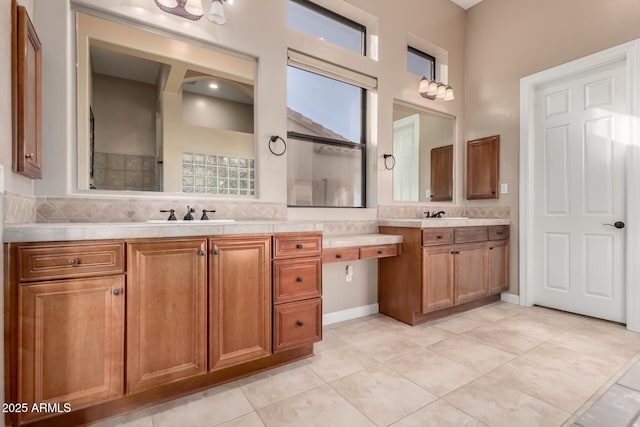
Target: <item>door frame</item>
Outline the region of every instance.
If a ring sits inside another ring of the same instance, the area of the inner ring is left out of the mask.
[[[533,136],[535,91],[537,87],[615,61],[624,60],[627,74],[629,109],[632,119],[631,139],[635,142],[634,147],[640,147],[640,115],[640,38],[523,78],[520,81],[520,143],[519,186],[519,224],[520,228],[519,249],[519,303],[527,307],[533,305],[534,282],[533,275],[535,264],[533,253],[533,197]],[[640,269],[633,260],[640,259],[640,213],[632,210],[629,196],[633,189],[627,186],[626,220],[627,224],[625,250],[626,251],[625,290],[626,323],[629,330],[640,332]],[[634,148],[632,153],[628,152],[627,164],[632,157],[640,157],[637,152],[638,148]],[[640,189],[635,191],[635,198],[640,194]],[[631,178],[628,172],[627,179]]]

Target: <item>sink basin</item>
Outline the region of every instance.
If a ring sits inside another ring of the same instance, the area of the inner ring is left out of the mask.
[[[437,217],[428,217],[430,218],[423,218],[426,219],[432,220],[430,219],[437,220],[466,220],[469,218],[467,217],[443,217],[439,218]]]
[[[173,225],[171,224],[180,225],[205,225],[210,224],[208,225],[218,224],[233,223],[236,221],[233,219],[210,219],[208,220],[192,220],[188,221],[182,220],[173,221],[165,220],[147,220],[148,223],[164,224]]]

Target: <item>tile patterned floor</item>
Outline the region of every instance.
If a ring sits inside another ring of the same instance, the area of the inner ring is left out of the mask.
[[[265,426],[535,426],[599,426],[632,425],[640,427],[640,362],[640,336],[616,324],[538,307],[527,308],[505,303],[497,303],[458,315],[412,328],[385,316],[377,315],[325,327],[323,342],[316,345],[315,357],[218,387],[169,403],[103,422],[99,427],[230,426],[242,427]]]

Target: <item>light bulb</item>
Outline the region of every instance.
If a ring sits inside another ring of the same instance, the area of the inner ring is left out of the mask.
[[[224,13],[224,8],[221,0],[213,0],[210,11],[208,15],[208,19],[212,22],[222,25],[226,23],[226,19]]]
[[[447,86],[443,100],[448,101],[455,99],[454,94],[454,92],[451,86]]]
[[[429,80],[428,80],[424,77],[423,77],[420,82],[419,87],[419,93],[423,94],[428,92],[429,84]]]
[[[191,14],[192,15],[200,17],[200,16],[204,15],[204,9],[203,9],[201,0],[187,0],[187,1],[184,7],[185,11]]]
[[[444,84],[440,83],[437,86],[436,98],[443,99],[445,96],[446,91],[446,87]]]
[[[431,81],[428,88],[427,95],[431,96],[435,96],[437,93],[438,85],[436,81]]]

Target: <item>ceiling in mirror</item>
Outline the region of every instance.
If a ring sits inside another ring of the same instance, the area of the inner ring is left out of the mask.
[[[157,191],[246,196],[255,196],[254,85],[255,62],[87,15],[78,14],[78,189],[109,191]]]
[[[420,109],[407,104],[396,102],[393,109],[393,155],[395,159],[395,165],[393,169],[393,200],[405,202],[453,202],[453,177],[455,130],[455,118],[438,113]]]

